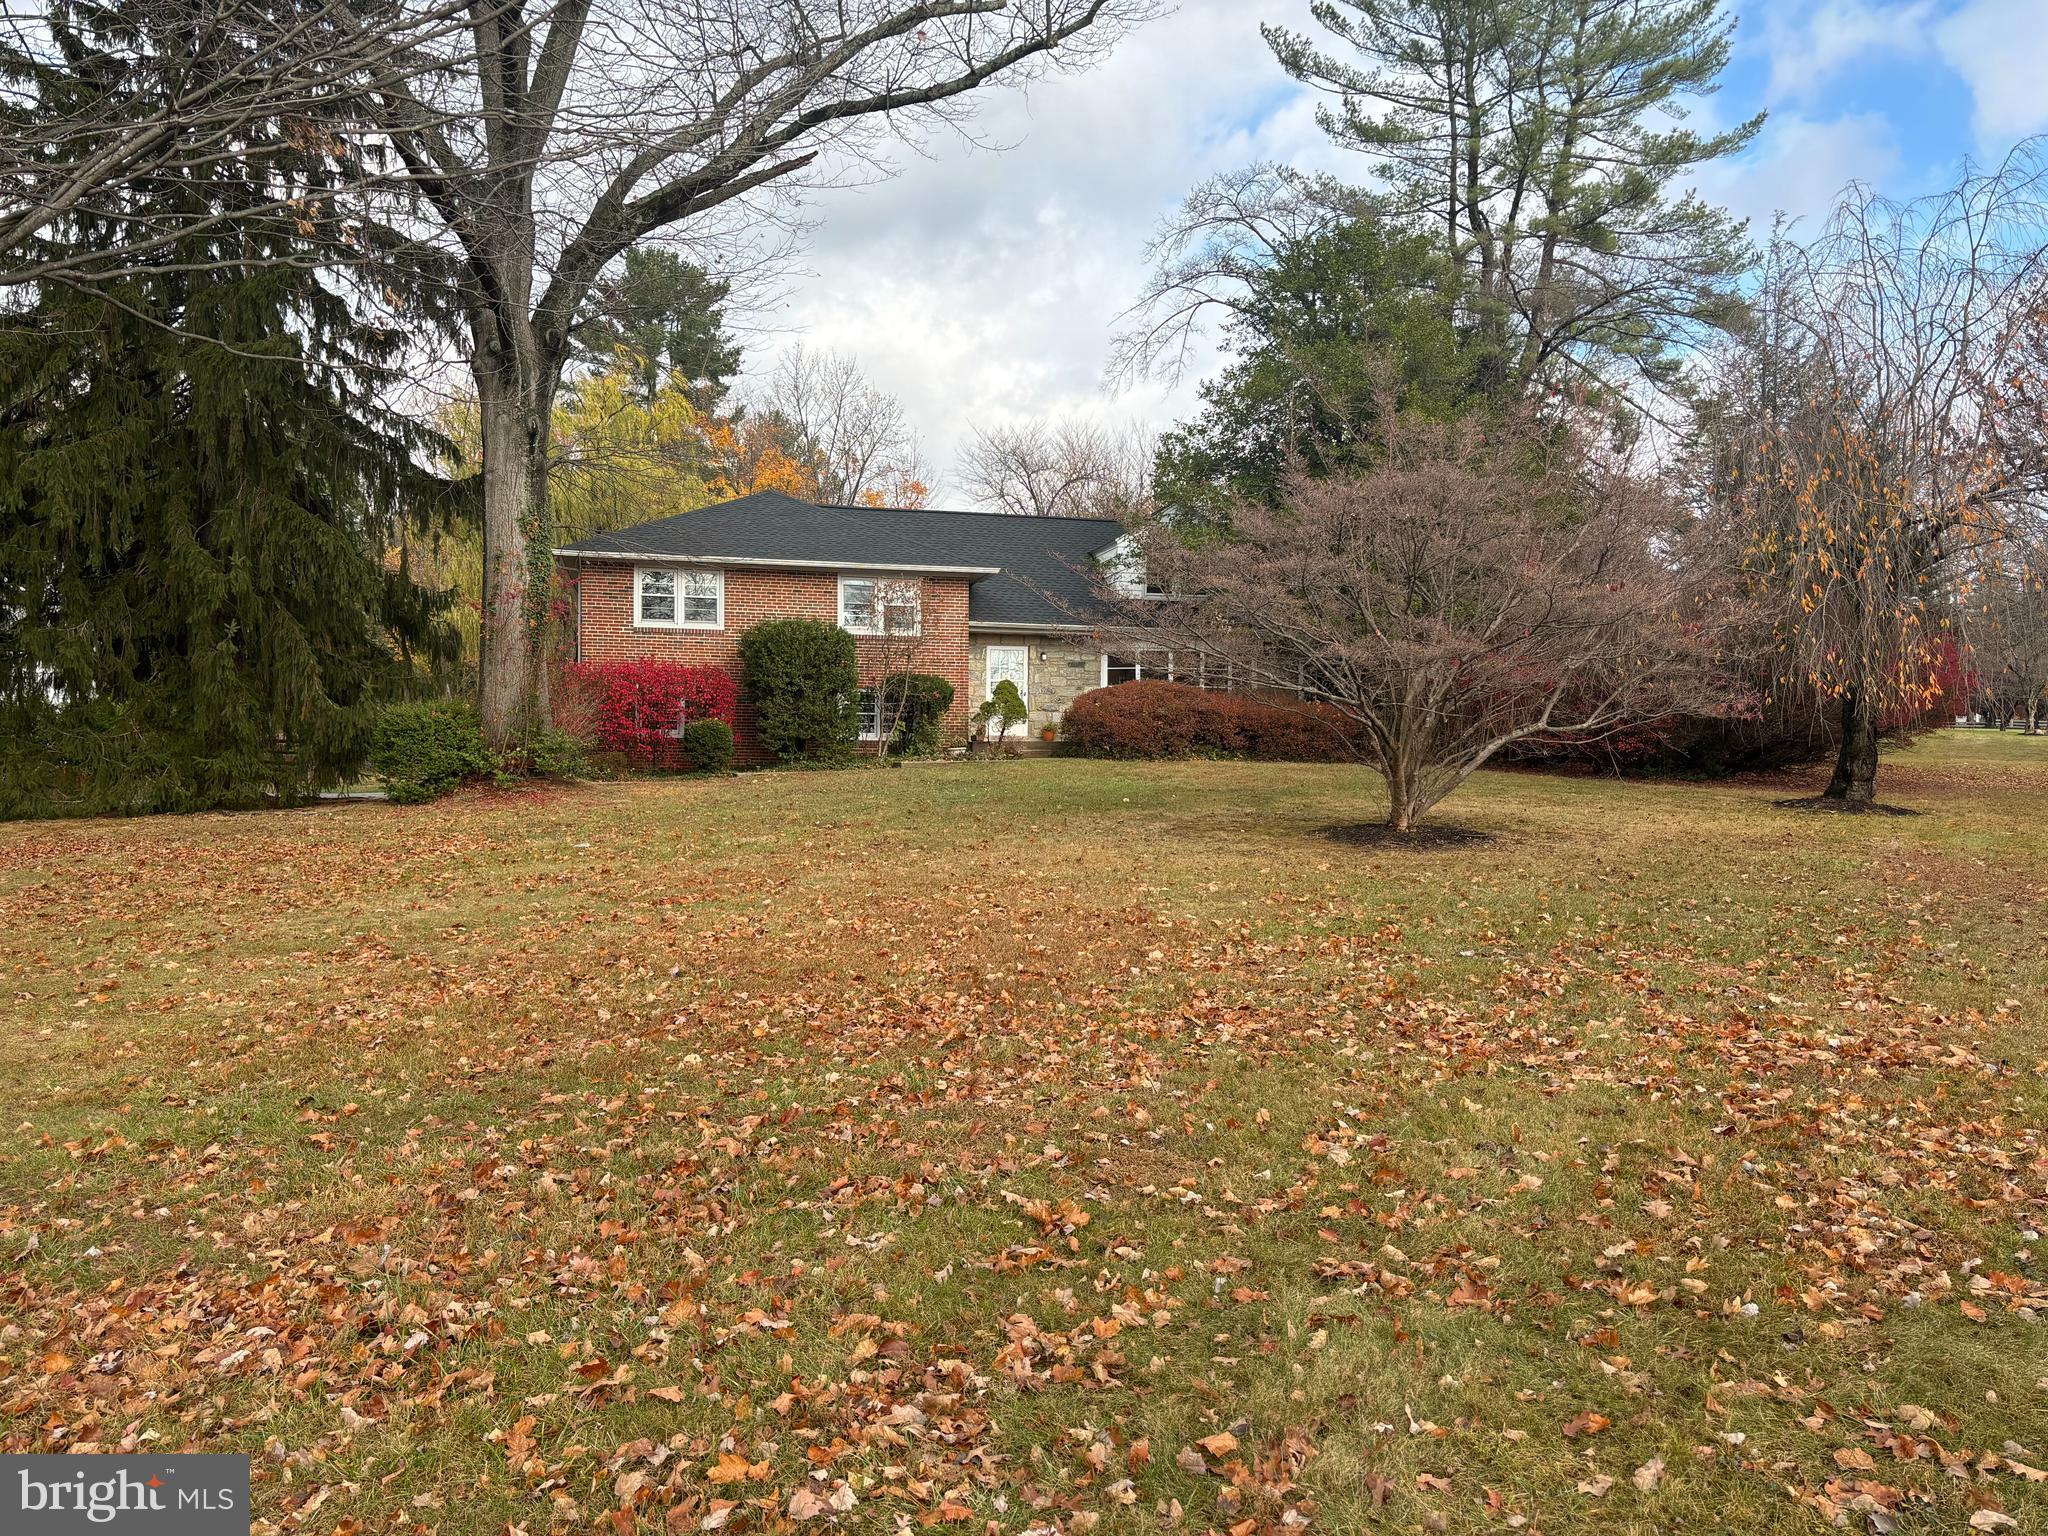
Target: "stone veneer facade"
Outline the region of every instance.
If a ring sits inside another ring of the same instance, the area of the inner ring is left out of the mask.
[[[1089,635],[1068,632],[1016,633],[977,630],[971,634],[967,666],[968,692],[975,708],[986,698],[986,651],[989,646],[1021,646],[1027,650],[1027,726],[1020,732],[1012,732],[1011,741],[1038,741],[1045,726],[1058,726],[1068,706],[1081,694],[1102,686],[1102,652]]]

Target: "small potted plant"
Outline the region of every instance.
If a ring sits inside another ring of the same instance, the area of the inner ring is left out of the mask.
[[[1041,740],[1048,745],[1053,744],[1057,738],[1057,727],[1050,723],[1041,728]]]

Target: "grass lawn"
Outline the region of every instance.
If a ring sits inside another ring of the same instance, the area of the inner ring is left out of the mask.
[[[644,784],[258,815],[0,827],[0,948],[8,1102],[0,1139],[0,1450],[198,1448],[253,1452],[262,1527],[329,1532],[1062,1531],[2002,1530],[2048,1529],[2048,741],[1946,734],[1887,760],[1880,787],[1923,816],[1845,819],[1772,809],[1797,783],[1696,787],[1487,774],[1438,813],[1497,834],[1492,846],[1394,854],[1330,842],[1319,829],[1374,816],[1378,792],[1357,769],[1038,762]]]

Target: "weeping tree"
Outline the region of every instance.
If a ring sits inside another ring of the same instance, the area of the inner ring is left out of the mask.
[[[443,486],[420,468],[424,436],[380,406],[374,384],[399,344],[315,275],[323,255],[287,208],[320,188],[323,162],[279,124],[256,121],[130,191],[118,220],[81,205],[41,225],[37,239],[66,272],[69,252],[105,253],[142,228],[183,230],[181,237],[123,257],[126,275],[90,284],[51,280],[18,291],[23,300],[0,318],[0,795],[5,812],[166,810],[249,804],[268,794],[290,799],[351,775],[364,759],[377,707],[433,670],[450,646],[438,607],[387,554],[400,519],[441,515]],[[77,41],[78,70],[13,77],[57,119],[80,112],[79,97],[149,111],[147,81],[128,81],[133,54],[93,45],[152,25],[150,8],[53,9],[48,22]]]
[[[1840,748],[1822,803],[1859,810],[1876,803],[1880,736],[1889,725],[1912,724],[1939,698],[1955,598],[1984,560],[1996,561],[2048,487],[2042,457],[2012,425],[2039,401],[2031,342],[2040,324],[2048,217],[2048,169],[2035,146],[2024,146],[1997,169],[1971,170],[1940,194],[1901,204],[1852,187],[1812,244],[1775,243],[1750,347],[1753,386],[1745,444],[1726,466],[1725,492],[1748,531],[1748,570],[1774,601],[1789,680],[1817,690],[1839,712]]]

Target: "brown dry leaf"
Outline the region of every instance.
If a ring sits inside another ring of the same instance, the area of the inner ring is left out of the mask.
[[[1635,1470],[1631,1475],[1631,1483],[1638,1491],[1649,1492],[1655,1489],[1663,1480],[1666,1468],[1665,1463],[1661,1457],[1653,1457]]]

